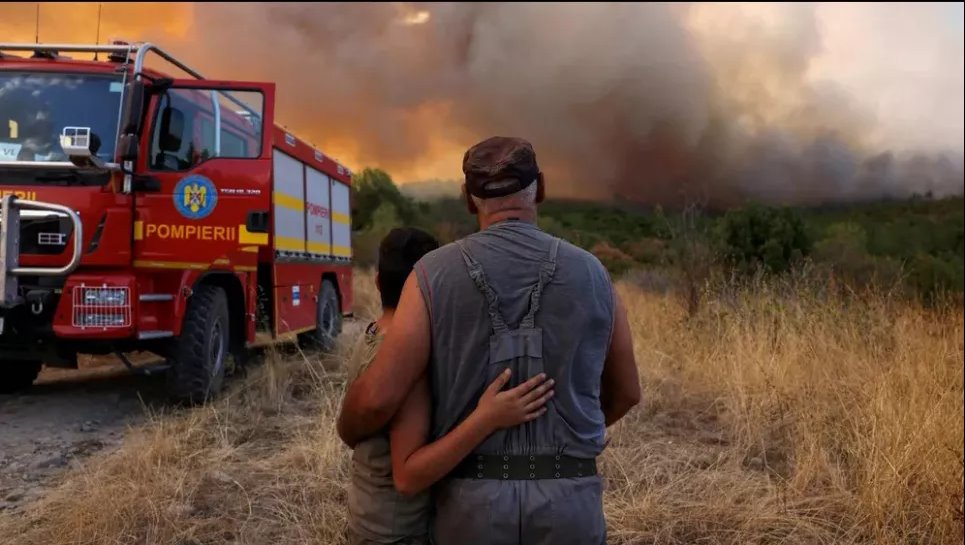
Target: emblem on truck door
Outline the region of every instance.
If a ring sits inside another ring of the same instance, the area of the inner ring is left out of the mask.
[[[199,175],[190,175],[180,180],[176,185],[173,197],[175,207],[182,216],[195,220],[202,219],[211,214],[217,204],[218,196],[216,188],[211,180]]]

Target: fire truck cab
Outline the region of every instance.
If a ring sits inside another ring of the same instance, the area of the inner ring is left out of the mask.
[[[351,306],[350,172],[346,167],[274,124],[275,84],[209,80],[152,43],[108,45],[0,44],[0,393],[24,388],[34,381],[42,366],[77,367],[77,354],[122,354],[145,350],[165,357],[168,391],[174,398],[197,403],[219,393],[230,365],[242,361],[251,346],[293,339],[330,349]],[[173,78],[144,65],[151,58],[186,73],[183,79]],[[105,55],[105,60],[76,60],[61,55],[72,52]]]

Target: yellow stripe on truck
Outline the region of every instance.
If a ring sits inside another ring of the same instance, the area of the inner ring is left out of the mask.
[[[274,242],[275,248],[279,250],[305,252],[305,241],[301,239],[286,237],[276,236],[274,238]]]
[[[344,257],[352,257],[352,251],[350,247],[337,245],[333,245],[332,250],[333,255]]]
[[[134,267],[139,268],[178,269],[207,270],[211,268],[212,264],[193,262],[157,261],[149,260],[134,260]],[[237,265],[232,268],[237,271],[252,272],[257,270],[257,266],[247,266]],[[212,265],[224,266],[231,266],[230,260],[224,258],[220,258],[215,261]]]
[[[324,243],[319,242],[307,241],[307,247],[309,252],[319,254],[328,254],[330,250],[330,244],[326,242]]]
[[[238,243],[242,245],[268,245],[268,233],[253,233],[249,231],[245,225],[242,224],[238,226]]]
[[[135,268],[151,268],[174,269],[183,269],[206,270],[211,267],[209,263],[174,262],[170,261],[135,260],[133,264]]]
[[[304,201],[285,194],[276,192],[274,195],[274,203],[279,206],[300,212],[304,211]]]
[[[350,224],[350,216],[347,214],[339,212],[334,212],[334,210],[331,214],[332,220],[337,223]]]

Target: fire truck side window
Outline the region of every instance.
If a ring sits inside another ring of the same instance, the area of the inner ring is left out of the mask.
[[[260,107],[262,96],[255,92],[233,92],[231,100],[220,92],[192,89],[170,89],[159,99],[152,138],[150,162],[152,170],[181,171],[190,169],[204,161],[217,157],[228,158],[256,158],[260,156],[261,130]],[[257,110],[249,105],[257,101]],[[238,105],[239,99],[244,106]],[[248,95],[254,95],[255,101]]]

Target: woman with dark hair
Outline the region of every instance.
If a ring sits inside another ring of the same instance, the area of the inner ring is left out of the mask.
[[[358,443],[353,450],[351,482],[348,492],[349,542],[354,545],[371,544],[427,545],[431,505],[428,487],[449,473],[477,446],[495,430],[519,425],[543,413],[543,406],[552,394],[551,383],[544,383],[545,377],[536,377],[510,390],[500,391],[509,381],[509,373],[505,372],[491,383],[470,416],[448,434],[431,443],[406,441],[404,450],[393,446],[394,431],[413,427],[412,419],[421,417],[415,409],[400,411],[399,416],[383,432]],[[366,333],[367,349],[362,366],[348,378],[353,381],[371,360],[383,335],[391,326],[403,287],[415,265],[423,256],[438,248],[440,244],[429,234],[416,228],[398,228],[392,230],[380,243],[376,282],[382,301],[382,316],[368,326]],[[416,387],[428,392],[428,381],[424,378]]]

